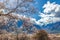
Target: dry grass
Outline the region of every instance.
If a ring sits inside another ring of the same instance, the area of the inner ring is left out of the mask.
[[[31,34],[18,34],[18,35],[10,33],[4,34],[0,34],[0,40],[51,40],[48,36],[47,32],[43,30],[40,30],[35,33]]]

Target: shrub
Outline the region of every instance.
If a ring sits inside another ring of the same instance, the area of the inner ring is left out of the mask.
[[[36,40],[50,40],[50,38],[48,36],[47,32],[44,30],[41,30],[37,31],[37,33],[32,37]]]

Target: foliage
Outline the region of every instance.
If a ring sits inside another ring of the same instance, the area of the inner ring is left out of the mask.
[[[0,30],[3,30],[4,29],[5,31],[7,31],[7,32],[11,32],[11,33],[19,33],[20,31],[19,30],[21,30],[21,28],[18,28],[18,26],[17,23],[19,20],[22,20],[23,21],[22,27],[23,29],[22,29],[22,32],[24,29],[27,29],[27,32],[30,31],[31,26],[32,28],[35,28],[33,27],[33,23],[31,22],[31,19],[30,19],[29,15],[33,14],[37,12],[36,8],[33,5],[35,3],[35,0],[14,0],[12,1],[12,0],[2,0],[2,2],[0,2]],[[28,16],[28,17],[27,17]],[[32,31],[33,31],[33,30]]]

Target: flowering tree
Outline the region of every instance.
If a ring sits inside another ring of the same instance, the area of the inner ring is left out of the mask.
[[[30,31],[30,28],[31,26],[34,27],[33,23],[31,21],[30,16],[29,15],[33,14],[37,12],[37,9],[32,5],[36,2],[33,0],[12,0],[14,1],[10,0],[2,0],[4,1],[0,2],[0,28],[1,30],[6,29],[8,33],[9,32],[12,32],[10,31],[17,32],[17,34],[19,29],[16,27],[18,27],[17,24],[18,20],[22,20],[23,22],[22,27],[24,31],[24,29],[29,30],[26,32]],[[29,16],[29,17],[25,17],[28,16]],[[31,28],[31,30],[32,30],[32,29]],[[24,15],[25,15],[25,16],[24,16]]]

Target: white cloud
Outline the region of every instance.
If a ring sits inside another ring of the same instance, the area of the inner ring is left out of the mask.
[[[50,3],[48,0],[47,4],[46,4],[43,6],[44,10],[43,12],[45,13],[56,12],[60,11],[60,5],[55,3],[56,2]]]
[[[46,17],[54,17],[56,15],[52,13],[53,14],[48,14],[40,13],[40,15],[39,16],[43,18]]]
[[[60,5],[55,3],[56,2],[50,3],[48,0],[47,4],[46,4],[42,7],[44,8],[43,13],[38,12],[41,14],[39,16],[42,18],[37,21],[35,20],[37,19],[34,20],[36,24],[41,25],[39,26],[46,25],[51,23],[55,23],[60,21]]]
[[[34,22],[35,23],[41,26],[44,25],[50,24],[51,23],[55,23],[60,21],[60,18],[59,17],[55,17],[51,15],[53,14],[49,15],[45,15],[43,13],[40,17],[42,18],[37,21],[35,20],[37,19],[33,20]],[[43,14],[45,16],[42,17]]]

